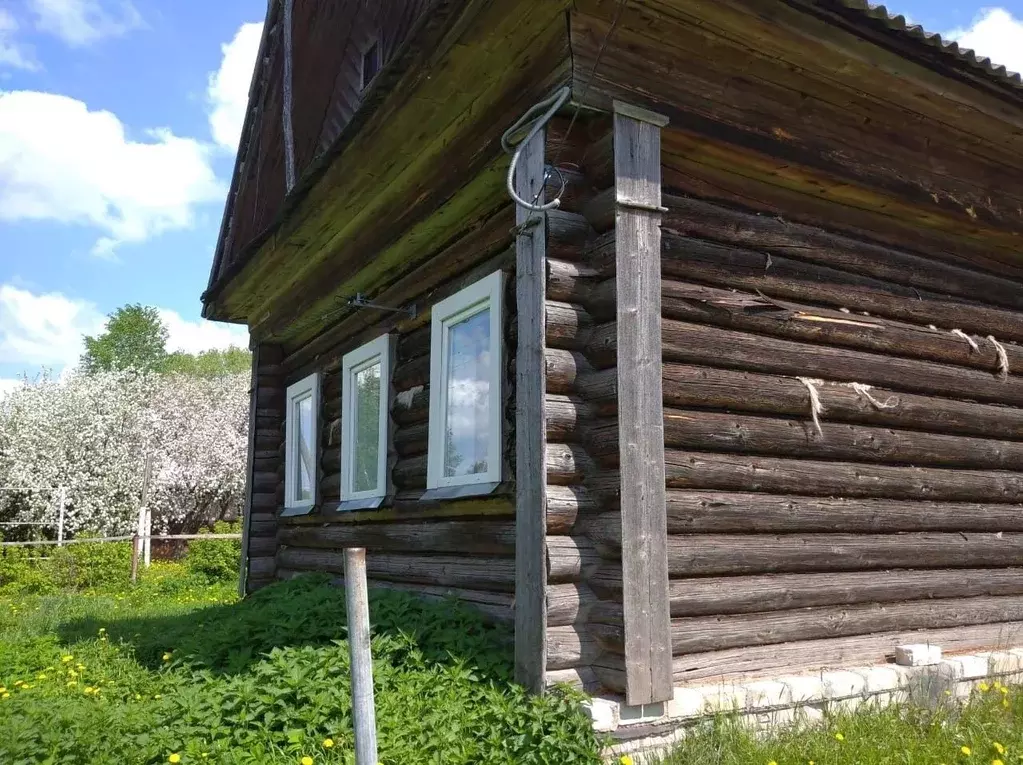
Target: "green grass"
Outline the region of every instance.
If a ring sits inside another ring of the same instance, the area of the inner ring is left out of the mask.
[[[162,564],[147,572],[138,586],[120,591],[0,597],[0,763],[300,763],[306,756],[319,763],[352,763],[351,708],[343,592],[315,576],[276,585],[238,603],[227,585],[203,585],[175,564]],[[557,692],[543,699],[533,698],[511,682],[510,630],[484,623],[474,612],[455,603],[427,603],[398,592],[372,591],[371,600],[377,714],[381,763],[597,763],[598,744],[575,694]]]
[[[694,765],[701,762],[728,765],[809,765],[915,765],[988,765],[998,763],[1009,765],[1023,763],[1023,692],[997,683],[983,683],[964,705],[943,697],[934,709],[910,705],[881,707],[874,705],[864,706],[852,713],[827,715],[823,724],[795,726],[768,736],[758,736],[741,726],[734,718],[722,717],[709,722],[689,735],[671,756],[661,760],[662,765]]]

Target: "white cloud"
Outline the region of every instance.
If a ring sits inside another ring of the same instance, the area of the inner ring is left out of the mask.
[[[946,33],[944,37],[954,39],[963,47],[973,49],[978,56],[990,58],[996,65],[1002,65],[1013,72],[1023,72],[1023,21],[1012,16],[1010,12],[1003,8],[994,7],[985,9],[978,14],[968,28],[957,28]]]
[[[38,70],[39,66],[28,47],[19,45],[14,39],[19,27],[16,18],[8,11],[0,8],[0,67],[7,66],[32,71]]]
[[[94,335],[103,330],[107,319],[94,303],[84,300],[70,298],[60,293],[36,293],[8,284],[0,284],[0,361],[8,365],[23,365],[27,368],[44,367],[56,369],[77,364],[84,350],[83,335]],[[158,309],[161,318],[168,330],[167,350],[194,353],[215,348],[222,349],[232,345],[247,347],[248,339],[245,327],[221,325],[201,319],[189,321],[173,310]]]
[[[209,75],[207,94],[209,106],[209,123],[214,140],[220,146],[231,151],[236,151],[246,112],[249,89],[257,56],[263,26],[262,22],[243,24],[230,42],[222,45],[222,61],[218,70]]]
[[[29,4],[36,17],[36,26],[40,30],[57,36],[69,45],[77,47],[86,46],[108,37],[120,36],[143,25],[142,17],[129,0],[104,4],[97,0],[29,0]],[[117,6],[116,12],[112,8],[113,4]]]
[[[23,380],[16,378],[0,378],[0,400],[1,402],[6,395],[23,384]]]
[[[242,348],[248,348],[248,335],[245,327],[211,322],[201,319],[194,321],[185,320],[175,311],[160,309],[160,316],[168,331],[167,351],[172,352],[181,351],[193,354],[212,349],[225,349],[233,345]]]
[[[164,231],[191,227],[197,204],[222,200],[224,192],[211,167],[208,147],[193,139],[178,137],[166,129],[149,130],[146,141],[129,140],[119,119],[108,111],[90,111],[85,103],[65,96],[31,91],[0,92],[0,221],[45,220],[94,226],[104,233],[94,247],[95,254],[108,255],[122,242],[141,242]]]

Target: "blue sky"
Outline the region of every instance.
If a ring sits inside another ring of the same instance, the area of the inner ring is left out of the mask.
[[[172,347],[193,351],[245,342],[244,330],[201,322],[198,296],[205,287],[267,0],[0,0],[0,394],[17,376],[75,364],[81,349],[81,335],[99,330],[107,313],[128,302],[159,306],[170,329]],[[910,0],[888,7],[932,31],[955,34],[963,43],[1018,71],[1023,65],[1023,0],[998,6]]]

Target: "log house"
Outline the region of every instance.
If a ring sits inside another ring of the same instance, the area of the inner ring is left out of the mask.
[[[304,571],[342,572],[342,548],[365,547],[371,584],[462,600],[514,626],[517,677],[535,692],[556,682],[625,694],[632,705],[668,700],[675,684],[883,661],[908,634],[964,650],[1012,640],[1023,625],[1023,90],[1020,77],[859,0],[270,0],[237,162],[204,302],[205,317],[248,325],[253,357],[243,585],[245,593]],[[511,201],[501,134],[534,105],[561,91],[565,102],[521,148],[513,188],[531,204],[559,203],[540,213]]]

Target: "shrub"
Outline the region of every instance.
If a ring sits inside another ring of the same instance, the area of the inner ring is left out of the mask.
[[[191,541],[185,559],[186,565],[190,571],[211,581],[220,581],[224,582],[237,581],[239,574],[241,550],[241,540],[196,539]],[[219,521],[213,525],[213,534],[241,533],[241,521],[231,523]]]

